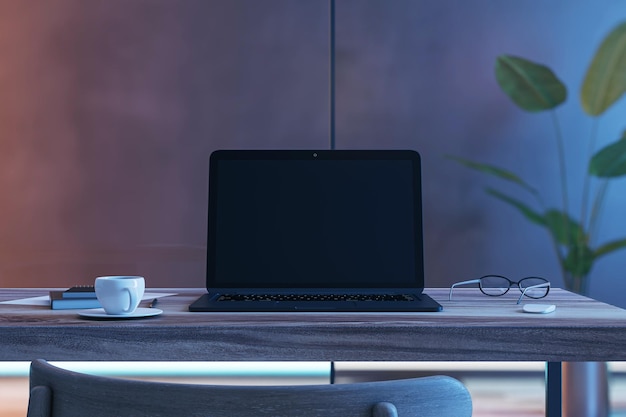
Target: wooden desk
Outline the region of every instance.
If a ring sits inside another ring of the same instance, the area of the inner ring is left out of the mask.
[[[231,360],[382,361],[542,361],[550,362],[573,361],[626,361],[626,310],[558,289],[552,289],[548,297],[539,301],[523,301],[557,304],[556,312],[546,315],[522,313],[516,302],[519,292],[513,289],[506,296],[496,298],[483,295],[478,289],[455,288],[453,301],[448,301],[448,289],[430,289],[426,292],[442,304],[445,311],[434,313],[261,313],[190,313],[187,306],[203,293],[204,289],[150,289],[151,292],[175,292],[179,295],[162,298],[157,305],[165,314],[154,318],[135,320],[98,321],[81,319],[74,310],[51,310],[45,307],[0,304],[0,360],[31,360],[37,358],[52,360],[151,360],[174,361]],[[1,289],[0,301],[47,294],[48,289]]]
[[[448,302],[448,289],[430,289],[426,292],[442,304],[445,311],[434,313],[272,313],[190,313],[187,306],[203,293],[204,289],[161,289],[150,292],[174,292],[178,295],[160,299],[158,306],[165,314],[154,318],[135,320],[96,321],[81,319],[74,310],[51,310],[45,307],[0,304],[0,360],[31,360],[37,358],[57,360],[200,361],[208,360],[275,361],[287,360],[330,361],[547,361],[546,416],[561,417],[561,361],[626,361],[626,310],[558,289],[552,289],[548,297],[539,301],[523,301],[557,304],[556,312],[545,315],[523,313],[516,303],[519,293],[514,290],[504,296],[495,298],[483,295],[478,289],[455,288],[454,299]],[[0,301],[10,300],[47,294],[50,289],[0,289]]]

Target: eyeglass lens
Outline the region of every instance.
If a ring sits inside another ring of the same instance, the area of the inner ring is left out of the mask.
[[[485,276],[480,279],[480,287],[483,293],[487,295],[495,296],[499,296],[505,294],[509,289],[512,283],[509,279],[499,276]]]
[[[528,288],[547,283],[548,281],[542,278],[534,277],[525,278],[516,283],[502,276],[485,276],[480,279],[480,285],[481,291],[487,295],[498,296],[505,294],[510,288],[512,286],[518,284],[520,291],[524,291],[526,289],[525,295],[532,298],[542,298],[546,296],[550,288],[544,287]]]

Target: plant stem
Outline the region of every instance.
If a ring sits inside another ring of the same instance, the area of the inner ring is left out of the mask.
[[[587,172],[584,178],[581,210],[581,225],[584,227],[587,220],[587,211],[589,203],[590,183],[590,176]],[[595,149],[595,145],[597,137],[598,127],[599,127],[598,118],[594,118],[592,126],[591,135],[587,152],[589,161],[590,161]],[[597,215],[596,208],[599,199],[596,196],[596,202],[587,223],[587,229],[589,232],[589,239],[591,236],[592,223]]]
[[[588,234],[590,245],[592,242],[592,238],[596,233],[599,215],[607,192],[609,183],[608,179],[605,179],[600,185],[594,199],[588,222]],[[599,120],[596,116],[593,121],[592,130],[592,134],[588,153],[590,162],[595,150],[595,143],[597,139],[597,134],[599,127]],[[590,187],[590,176],[588,173],[585,178],[585,186],[584,190],[585,194],[585,201],[589,198],[588,195]],[[586,208],[586,205],[582,206]]]
[[[559,162],[559,166],[561,181],[561,188],[562,194],[564,215],[569,215],[569,199],[568,195],[567,178],[566,168],[565,161],[565,154],[563,141],[563,137],[556,113],[553,109],[551,112],[553,123],[555,127],[558,154]],[[565,216],[563,217],[564,225],[567,227],[567,218]],[[567,231],[567,228],[563,229]]]
[[[557,258],[566,289],[571,289],[573,284],[570,276],[565,268],[565,258],[562,252],[558,242],[553,234],[554,233],[548,233],[553,245],[554,250]]]
[[[572,247],[571,236],[568,229],[569,225],[568,219],[569,213],[569,201],[567,181],[567,174],[565,160],[565,155],[562,131],[561,130],[555,110],[552,110],[551,113],[556,135],[557,148],[559,161],[559,167],[561,182],[561,190],[563,209],[563,229],[566,233],[567,238],[569,242],[569,247]],[[559,243],[553,235],[554,245],[561,269],[562,276],[566,287],[571,288],[575,284],[575,280],[569,276],[565,267],[565,255],[560,251]]]
[[[608,191],[609,179],[605,179],[600,186],[596,194],[590,217],[589,228],[589,239],[591,244],[591,239],[592,233],[594,236],[597,227],[599,215],[601,213],[601,209],[604,202],[605,197]]]

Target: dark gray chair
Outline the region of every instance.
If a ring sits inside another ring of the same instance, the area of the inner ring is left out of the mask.
[[[187,417],[192,416],[215,417],[299,416],[306,417],[334,416],[377,417],[462,417],[471,416],[472,406],[470,395],[464,385],[455,379],[444,376],[436,376],[402,380],[333,385],[259,386],[227,386],[184,384],[140,381],[89,375],[66,370],[51,365],[43,360],[32,361],[30,372],[30,395],[27,417],[129,417],[150,416]]]

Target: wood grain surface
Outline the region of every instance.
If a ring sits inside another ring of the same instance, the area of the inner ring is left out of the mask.
[[[429,289],[425,291],[443,305],[445,311],[433,313],[190,313],[187,306],[203,293],[203,289],[164,288],[148,290],[152,292],[174,292],[178,295],[161,298],[157,306],[165,312],[154,318],[126,320],[91,320],[80,318],[75,310],[51,310],[44,306],[0,304],[0,360],[31,360],[37,358],[52,360],[156,360],[179,361],[222,360],[391,361],[502,361],[619,361],[626,360],[626,310],[559,289],[552,289],[547,298],[540,300],[526,299],[522,302],[556,304],[556,312],[544,315],[524,313],[516,303],[519,292],[512,290],[504,296],[495,298],[483,295],[478,289],[455,289],[453,301],[448,301],[448,289]],[[0,290],[0,301],[46,295],[50,289],[4,289]]]

